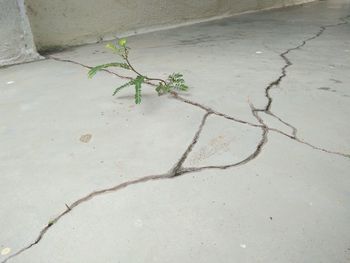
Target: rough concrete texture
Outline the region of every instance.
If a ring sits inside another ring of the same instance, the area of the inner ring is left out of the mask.
[[[36,44],[39,49],[54,49],[63,47],[88,43],[95,43],[104,39],[113,39],[117,36],[130,35],[137,33],[175,26],[182,23],[192,23],[197,20],[210,19],[219,16],[227,16],[238,13],[244,12],[299,4],[313,1],[315,0],[201,0],[190,0],[192,1],[180,0],[175,1],[169,0],[101,0],[97,1],[93,0],[66,1],[56,0],[52,1],[40,0],[26,0],[26,4],[33,31]]]
[[[86,46],[51,55],[44,61],[1,69],[0,80],[1,139],[0,188],[0,240],[1,262],[32,263],[107,262],[349,262],[350,258],[350,176],[350,142],[348,117],[350,113],[349,66],[349,24],[350,2],[337,0],[310,4],[303,6],[241,16],[165,31],[131,37],[129,41],[132,50],[130,58],[141,72],[160,77],[174,71],[182,71],[191,86],[189,93],[157,97],[151,88],[144,87],[143,103],[137,107],[133,103],[133,89],[126,90],[114,98],[110,96],[112,89],[125,81],[112,72],[101,72],[92,80],[86,79],[87,67],[112,60],[112,55],[103,48],[104,44]]]
[[[40,58],[36,51],[31,30],[25,10],[23,0],[0,0],[0,40],[0,66],[26,62],[38,59]]]

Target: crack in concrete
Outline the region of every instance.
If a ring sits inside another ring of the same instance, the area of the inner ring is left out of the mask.
[[[262,112],[271,116],[275,118],[285,125],[292,129],[292,136],[278,129],[269,127],[266,124],[265,127],[269,130],[278,133],[291,139],[317,150],[331,154],[339,155],[340,156],[350,158],[350,154],[343,153],[326,149],[318,146],[316,146],[297,137],[297,129],[292,125],[282,119],[275,114],[270,111],[265,111],[265,109],[254,109],[255,112]],[[257,124],[237,118],[213,109],[205,105],[182,97],[176,92],[172,91],[170,93],[173,98],[184,103],[192,105],[212,114],[239,123],[253,127],[258,128],[263,128],[264,126],[260,124]],[[52,59],[56,61],[70,63],[78,65],[91,70],[92,67],[72,60],[67,59],[63,59],[51,56],[47,56],[47,58]],[[101,70],[121,78],[130,80],[131,77],[121,75],[112,71],[105,69]],[[145,82],[152,86],[156,86],[155,84],[150,82]],[[264,91],[271,88],[271,82]],[[317,37],[312,37],[311,40]],[[282,78],[280,76],[278,79]],[[276,80],[272,82],[273,84]],[[272,102],[272,97],[270,101]],[[269,91],[266,93],[269,94]]]
[[[253,122],[246,121],[229,115],[215,110],[203,104],[186,99],[182,97],[176,92],[171,91],[170,93],[174,99],[178,100],[185,103],[199,108],[203,110],[211,113],[220,117],[243,124],[251,126],[251,127],[260,128],[262,127],[262,125],[251,123]]]
[[[185,99],[175,92],[171,92],[172,97],[183,102],[200,108],[206,112],[203,117],[199,126],[192,140],[180,158],[169,172],[157,175],[150,175],[124,182],[115,186],[92,192],[69,205],[66,204],[66,209],[60,214],[48,223],[40,232],[37,238],[31,243],[5,259],[0,263],[5,263],[9,260],[21,254],[39,243],[43,238],[49,229],[59,221],[63,217],[74,210],[78,206],[98,196],[109,193],[121,190],[129,186],[164,179],[171,179],[186,174],[212,169],[219,169],[223,170],[243,165],[253,160],[258,157],[268,140],[268,132],[273,131],[283,135],[291,139],[317,150],[346,157],[350,157],[350,155],[324,149],[316,146],[297,138],[297,129],[290,124],[271,112],[271,107],[273,100],[270,94],[270,90],[274,87],[279,85],[283,79],[287,76],[287,68],[294,64],[288,59],[287,54],[302,47],[309,41],[321,36],[327,27],[333,27],[349,23],[345,19],[349,17],[340,18],[343,22],[332,25],[321,26],[319,32],[313,36],[303,41],[301,44],[282,53],[280,55],[286,64],[281,68],[281,75],[275,80],[268,85],[265,89],[265,95],[268,101],[264,109],[257,109],[250,103],[251,110],[252,114],[260,124],[256,124],[236,118],[214,110],[202,104]],[[233,121],[253,127],[262,129],[261,139],[257,145],[255,151],[247,157],[240,161],[232,164],[224,165],[217,165],[197,167],[182,167],[185,161],[197,143],[208,118],[212,114]],[[292,129],[292,136],[286,133],[277,129],[268,127],[259,115],[259,111],[270,115]],[[63,62],[72,63],[90,69],[91,67],[75,61],[48,56],[48,58]],[[120,75],[114,72],[104,69],[104,71],[124,79],[132,79],[129,77]],[[147,83],[153,86],[153,83]]]
[[[287,56],[287,55],[293,51],[301,49],[304,46],[310,41],[311,41],[321,36],[327,28],[332,27],[348,24],[348,22],[346,19],[350,17],[350,15],[347,16],[342,18],[339,18],[339,20],[344,21],[336,24],[321,26],[318,32],[312,36],[304,40],[298,45],[294,47],[290,48],[283,52],[278,55],[284,60],[285,64],[281,69],[281,75],[275,80],[269,83],[267,87],[265,89],[265,95],[268,100],[268,102],[264,109],[257,109],[258,113],[260,111],[264,112],[268,114],[270,113],[271,109],[272,102],[273,100],[270,94],[270,90],[274,87],[275,87],[279,86],[282,81],[287,75],[287,70],[290,66],[294,65],[293,64]]]
[[[273,100],[270,94],[271,89],[279,86],[283,80],[287,75],[287,69],[293,64],[287,55],[293,51],[301,49],[304,46],[309,42],[321,36],[327,28],[334,27],[347,24],[349,23],[346,19],[350,17],[350,14],[344,17],[338,19],[342,21],[336,24],[334,24],[321,26],[318,32],[312,36],[304,40],[298,45],[294,47],[290,48],[283,52],[278,55],[284,60],[285,64],[281,69],[281,73],[279,77],[273,81],[268,84],[265,89],[265,96],[268,102],[264,108],[260,109],[255,109],[256,112],[262,112],[273,117],[285,125],[292,129],[292,136],[287,135],[283,132],[280,133],[295,140],[311,147],[315,149],[330,153],[339,154],[348,158],[350,155],[327,150],[313,145],[304,141],[297,137],[297,133],[298,131],[296,127],[285,121],[271,111],[272,104]],[[276,131],[278,129],[272,129]]]
[[[0,262],[4,263],[13,258],[21,254],[25,251],[31,248],[39,243],[50,228],[58,222],[62,217],[71,212],[78,206],[83,203],[99,195],[111,192],[115,192],[122,189],[135,184],[146,182],[153,180],[156,180],[168,178],[166,173],[161,175],[151,175],[143,177],[133,180],[122,183],[110,188],[108,188],[92,192],[89,194],[77,200],[70,205],[66,205],[66,209],[60,214],[48,223],[40,232],[37,238],[31,243],[27,246],[21,249],[15,253]]]
[[[198,141],[199,137],[208,118],[212,113],[210,112],[206,112],[206,113],[202,119],[201,123],[192,141],[189,145],[186,150],[183,154],[179,160],[174,166],[169,173],[174,177],[178,176],[182,174],[182,168],[183,164],[187,158],[189,154]]]
[[[81,66],[90,70],[91,69],[94,67],[89,66],[79,62],[67,59],[63,59],[59,58],[49,55],[48,55],[44,57],[47,59],[51,59],[56,61],[70,63]],[[132,80],[132,78],[130,77],[121,75],[115,72],[111,71],[107,69],[103,69],[100,71],[102,71],[115,75],[121,79]],[[145,82],[149,85],[150,83]],[[151,85],[155,85],[153,84],[151,84]]]
[[[260,124],[256,124],[246,121],[237,118],[217,111],[210,108],[202,104],[186,99],[182,97],[177,93],[173,92],[172,94],[174,98],[179,100],[185,103],[195,106],[213,114],[241,124],[248,125],[255,128],[265,128],[270,131],[278,133],[284,136],[288,137],[288,138],[317,150],[327,153],[336,155],[348,158],[350,158],[350,154],[329,150],[312,144],[301,139],[296,137],[297,129],[293,126],[286,122],[284,124],[292,128],[292,135],[286,133],[276,128],[272,128],[265,124],[264,125]],[[283,123],[284,121],[272,113],[271,113]],[[260,111],[254,108],[254,114]]]
[[[70,205],[65,204],[66,208],[65,210],[47,224],[39,233],[38,237],[31,243],[5,259],[0,263],[5,263],[9,260],[19,255],[28,250],[39,243],[43,238],[50,228],[54,225],[63,217],[74,210],[78,206],[98,196],[112,192],[116,192],[125,188],[129,186],[144,183],[151,181],[166,179],[170,179],[194,172],[206,169],[225,169],[240,165],[245,164],[254,159],[258,156],[267,140],[267,135],[268,129],[264,128],[263,138],[252,155],[237,163],[229,165],[213,167],[193,168],[183,168],[183,164],[187,158],[189,154],[197,143],[204,126],[208,118],[212,113],[207,111],[204,115],[198,128],[191,142],[188,146],[185,151],[180,158],[169,172],[163,174],[155,175],[150,175],[128,181],[125,182],[112,187],[94,191],[83,197],[78,199]],[[261,123],[263,123],[261,119]]]
[[[40,232],[37,238],[31,243],[5,259],[0,263],[5,263],[9,260],[21,254],[39,243],[50,228],[55,224],[63,217],[74,210],[78,206],[100,195],[112,192],[116,192],[120,190],[129,186],[156,180],[165,179],[169,179],[179,175],[179,171],[181,168],[183,163],[194,146],[197,142],[201,132],[207,119],[210,114],[206,113],[203,118],[199,127],[192,141],[180,159],[172,169],[167,173],[156,175],[150,175],[146,176],[136,179],[125,182],[112,187],[100,190],[94,191],[83,197],[77,200],[70,205],[66,205],[66,209],[60,214],[48,223]]]
[[[296,138],[297,136],[297,132],[298,132],[297,128],[292,125],[289,123],[285,121],[281,118],[270,111],[268,114],[269,115],[277,119],[277,120],[290,128],[291,128],[292,132],[292,133],[293,136],[291,137]]]
[[[218,169],[225,170],[230,168],[239,166],[247,163],[253,160],[260,154],[262,150],[264,145],[267,143],[268,139],[268,135],[269,129],[260,117],[254,110],[255,109],[253,105],[254,104],[250,104],[251,110],[253,115],[258,121],[261,125],[259,126],[262,130],[261,140],[259,142],[256,147],[255,151],[247,157],[240,161],[232,164],[222,165],[216,165],[197,167],[189,167],[180,169],[179,172],[198,172],[204,170],[214,169]]]
[[[153,180],[157,180],[171,178],[166,174],[159,175],[151,175],[143,177],[122,183],[110,188],[108,188],[92,192],[89,194],[77,200],[70,205],[66,205],[66,209],[60,214],[48,223],[40,232],[37,238],[31,243],[5,259],[0,263],[5,263],[9,260],[21,254],[27,250],[38,244],[43,238],[50,228],[58,222],[61,218],[74,210],[78,206],[97,196],[107,193],[111,192],[115,192],[131,185],[147,182]]]

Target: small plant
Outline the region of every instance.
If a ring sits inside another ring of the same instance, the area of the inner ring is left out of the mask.
[[[110,49],[112,52],[120,56],[124,62],[116,62],[105,64],[99,65],[90,69],[88,73],[89,78],[92,78],[97,72],[105,69],[111,67],[116,67],[131,71],[135,73],[137,77],[134,77],[128,82],[122,85],[115,89],[112,95],[115,95],[121,90],[127,87],[134,86],[135,90],[135,103],[140,105],[141,101],[141,88],[143,83],[150,84],[156,81],[155,87],[155,91],[160,95],[168,93],[175,90],[186,91],[188,90],[188,86],[186,85],[182,74],[178,73],[174,73],[169,75],[167,79],[151,78],[142,74],[135,70],[135,69],[131,64],[128,57],[130,48],[127,45],[127,40],[123,38],[124,39],[119,39],[116,45],[111,43],[107,44],[106,48]]]

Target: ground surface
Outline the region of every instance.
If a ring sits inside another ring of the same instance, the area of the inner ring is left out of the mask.
[[[0,238],[1,262],[33,263],[208,262],[350,262],[350,121],[350,7],[349,1],[323,1],[303,6],[247,15],[165,31],[137,36],[128,39],[132,50],[131,59],[141,72],[161,77],[167,73],[182,71],[191,87],[188,95],[157,97],[151,88],[144,88],[143,104],[134,106],[132,89],[111,98],[112,89],[125,81],[112,73],[101,72],[92,80],[86,79],[87,67],[110,61],[112,57],[104,48],[104,44],[86,46],[51,55],[48,60],[0,69],[0,159]]]

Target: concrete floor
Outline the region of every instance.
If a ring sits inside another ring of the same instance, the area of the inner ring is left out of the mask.
[[[175,71],[182,71],[191,88],[186,95],[157,97],[151,88],[144,88],[143,104],[134,106],[132,89],[123,91],[116,97],[111,96],[112,90],[125,81],[113,74],[104,71],[91,80],[87,79],[87,68],[113,59],[102,43],[80,47],[51,55],[48,60],[0,69],[0,180],[0,262],[23,263],[210,262],[326,262],[350,262],[350,87],[350,1],[333,0],[317,2],[303,6],[252,14],[132,37],[128,39],[132,48],[131,59],[141,72],[160,77]]]

